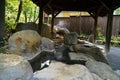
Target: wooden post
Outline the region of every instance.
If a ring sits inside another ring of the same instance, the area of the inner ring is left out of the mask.
[[[54,11],[52,11],[52,16],[51,25],[51,29],[52,39],[54,35],[53,29],[54,31]]]
[[[50,24],[50,18],[48,14],[47,17],[47,23]]]
[[[81,26],[82,20],[81,21],[82,17],[82,12],[80,12],[80,16],[79,21],[80,19],[79,23],[80,21],[79,28],[79,34],[83,33],[82,32]]]
[[[108,53],[110,49],[110,44],[111,40],[112,30],[113,18],[113,10],[109,10],[108,13],[107,25],[106,32],[106,42],[105,47],[106,53]]]
[[[3,40],[5,29],[5,0],[1,0],[0,5],[0,47],[3,47],[4,45],[4,40]]]
[[[93,17],[94,21],[94,25],[92,33],[94,36],[94,44],[97,36],[98,36],[97,33],[97,29],[98,19],[99,11],[98,11],[94,14],[88,13]]]
[[[93,30],[94,38],[94,43],[96,39],[96,38],[98,35],[97,30],[98,18],[99,15],[101,10],[103,7],[102,5],[101,8],[100,6],[98,10],[95,10],[97,11],[93,14],[89,13],[94,19],[94,26]]]
[[[94,27],[93,31],[94,37],[94,44],[97,36],[98,36],[97,33],[97,28],[98,18],[98,14],[94,14],[96,15],[94,18]]]
[[[41,34],[41,31],[43,23],[43,9],[45,9],[41,6],[39,9],[39,22],[38,29],[38,33]]]
[[[59,11],[55,14],[54,10],[52,10],[52,16],[51,25],[51,29],[52,39],[54,36],[54,30],[53,32],[54,28],[54,18],[62,11]]]

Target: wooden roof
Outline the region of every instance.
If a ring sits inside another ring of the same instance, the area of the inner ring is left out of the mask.
[[[93,33],[95,34],[93,35],[96,35],[97,19],[98,16],[106,16],[108,13],[108,18],[106,32],[106,43],[105,48],[106,46],[106,52],[108,52],[110,48],[110,42],[111,38],[112,26],[113,15],[113,11],[119,7],[120,7],[120,0],[32,0],[35,4],[39,6],[41,10],[40,9],[39,24],[40,22],[39,27],[40,31],[41,30],[42,22],[43,14],[43,10],[48,14],[52,14],[52,28],[53,30],[53,25],[54,19],[53,19],[59,12],[64,11],[86,11],[93,17],[95,21]]]
[[[65,11],[86,11],[93,14],[97,12],[99,9],[99,16],[105,16],[107,13],[109,9],[110,9],[114,10],[120,6],[120,0],[32,0],[34,3],[40,7],[44,7],[44,11],[48,14],[51,14],[53,10],[54,12]]]

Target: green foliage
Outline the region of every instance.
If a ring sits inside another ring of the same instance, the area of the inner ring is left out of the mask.
[[[118,8],[114,11],[115,16],[116,15],[120,15],[120,7]]]
[[[111,41],[117,41],[115,42],[119,41],[118,42],[120,41],[120,36],[115,37],[117,36],[112,36],[111,39]]]
[[[120,36],[115,37],[117,36],[112,36],[111,39],[111,44],[114,46],[120,47]]]
[[[0,54],[5,54],[6,53],[5,50],[0,48]]]
[[[100,29],[98,26],[97,31],[97,40],[101,40],[105,41],[105,37],[102,33],[101,27]]]
[[[102,40],[105,41],[105,37],[99,30],[97,38],[98,40]]]
[[[31,2],[33,1],[27,0],[23,0],[23,11],[22,16],[25,16],[25,13],[27,13],[27,17],[29,21],[33,21],[34,15],[36,15],[38,16],[39,10],[38,6],[36,9],[36,13],[34,14],[35,10],[34,12],[36,5]]]
[[[9,54],[9,52],[6,47],[6,46],[2,47],[0,49],[0,54]]]
[[[18,2],[19,4],[18,0],[6,0],[6,4],[5,9],[6,9],[5,16],[5,24],[7,29],[12,28],[13,28],[16,17],[17,13]]]
[[[13,29],[15,28],[15,21],[17,17],[19,2],[19,0],[6,0],[5,8],[6,10],[5,18],[5,22],[6,30]],[[23,1],[22,10],[22,11],[19,22],[25,22],[25,18],[24,13],[26,12],[28,20],[31,21],[33,21],[34,13],[34,9],[36,5],[31,2],[33,1],[29,0],[21,0]],[[39,9],[38,6],[36,10],[37,10],[36,13],[37,11],[36,15],[38,16]]]
[[[88,37],[88,35],[83,33],[82,33],[78,36],[81,37]]]
[[[78,35],[79,39],[83,40],[87,40],[87,39],[89,35],[88,34],[80,33],[79,37]]]
[[[105,36],[101,35],[103,36],[98,36],[97,38],[98,40],[102,40],[105,41]]]

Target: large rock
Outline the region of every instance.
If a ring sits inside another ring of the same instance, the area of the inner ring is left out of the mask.
[[[27,60],[25,60],[21,57],[17,55],[9,54],[10,55],[6,54],[0,54],[0,80],[31,80],[33,76],[33,71],[30,65]]]
[[[64,33],[69,33],[70,32],[67,28],[68,25],[63,21],[59,21],[54,27],[55,31],[58,32],[62,30]]]
[[[48,38],[42,37],[40,47],[41,50],[46,51],[55,51],[55,44],[53,40],[52,42],[52,40]]]
[[[69,33],[68,33],[64,35],[64,44],[68,45],[72,45],[77,44],[77,33],[73,32]]]
[[[54,55],[56,60],[65,62],[69,62],[70,61],[69,54],[70,51],[69,48],[64,45],[60,45],[56,46],[56,53]]]
[[[94,60],[90,60],[86,62],[86,67],[92,72],[96,74],[102,78],[104,80],[120,80],[120,77],[113,71],[111,67],[104,63],[95,61]]]
[[[89,58],[93,58],[98,61],[103,62],[108,64],[107,60],[100,49],[101,48],[99,48],[95,46],[91,46],[78,44],[73,46],[73,50],[80,55],[81,55],[81,53],[85,55],[91,57]]]
[[[90,34],[88,37],[88,41],[92,43],[96,42],[95,41],[94,38],[94,34]]]
[[[93,79],[99,77],[95,75],[93,76],[85,66],[81,65],[76,65],[78,64],[74,65],[67,65],[60,62],[52,62],[49,67],[44,69],[40,71],[35,72],[34,74],[34,78],[38,79],[39,80],[103,80],[99,78],[97,79]]]
[[[54,29],[56,33],[62,36],[65,36],[63,35],[71,32],[65,27],[61,27],[57,25],[53,27],[55,28]]]
[[[65,28],[63,28],[59,26],[54,26],[54,29],[56,33],[56,41],[57,45],[59,43],[64,43],[64,35],[70,33],[68,29],[64,27]]]
[[[54,27],[55,31],[58,32],[62,30],[64,33],[69,33],[70,32],[67,28],[67,24],[63,21],[59,21]]]
[[[36,31],[30,30],[22,30],[24,31],[20,31],[15,33],[9,38],[8,43],[8,48],[11,53],[19,55],[26,57],[31,57],[37,52],[41,41],[41,37],[40,36]]]
[[[69,52],[69,55],[71,60],[84,61],[85,62],[89,60],[90,59],[94,59],[92,56],[84,54],[85,53],[81,53]]]
[[[94,73],[92,73],[92,75],[94,79],[95,80],[104,80],[102,79],[97,75]]]

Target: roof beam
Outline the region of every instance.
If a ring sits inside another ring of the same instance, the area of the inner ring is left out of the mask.
[[[111,10],[110,9],[103,1],[99,0],[99,1],[107,10]]]
[[[57,0],[32,0],[33,2],[40,6],[41,6],[41,4],[47,8],[48,6],[47,7],[48,3],[51,7],[53,9],[56,11],[88,11],[93,12],[98,9],[101,5],[104,6],[103,11],[101,11],[102,15],[100,13],[99,16],[105,16],[107,14],[108,10],[113,9],[115,9],[120,6],[120,4],[119,0],[63,0],[65,1]],[[48,9],[50,11],[44,11],[50,13],[51,15],[52,12],[50,8],[50,10]]]
[[[58,14],[62,11],[59,11],[54,14],[54,19]]]

